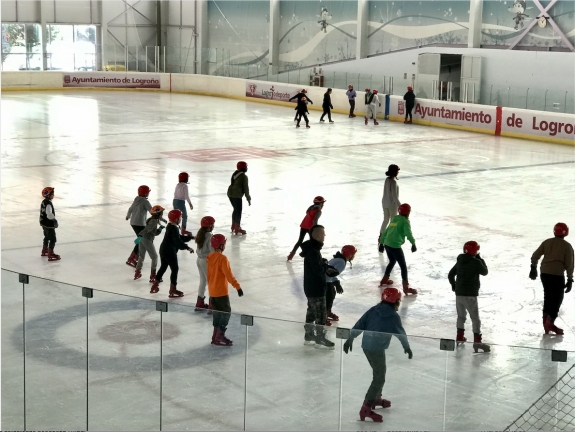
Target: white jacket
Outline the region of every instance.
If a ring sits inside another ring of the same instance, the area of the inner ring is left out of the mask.
[[[399,189],[397,181],[394,177],[387,177],[384,184],[382,203],[382,208],[395,208],[400,206],[401,204],[399,200]]]
[[[374,93],[373,98],[370,104],[370,105],[375,106],[379,106],[380,103],[379,94],[375,94]]]

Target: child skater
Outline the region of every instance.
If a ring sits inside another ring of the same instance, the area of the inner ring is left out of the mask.
[[[377,106],[381,107],[381,103],[378,94],[378,90],[374,89],[368,99],[366,93],[366,100],[367,110],[365,118],[365,125],[369,124],[368,123],[368,116],[372,115],[374,121],[374,125],[378,125],[377,118],[376,119]]]
[[[414,238],[411,231],[411,227],[409,219],[411,208],[409,204],[402,204],[398,209],[399,215],[394,217],[388,228],[382,234],[380,238],[380,252],[386,251],[389,260],[389,264],[386,268],[384,276],[380,282],[380,286],[390,285],[394,282],[389,279],[390,273],[397,262],[400,266],[402,279],[403,290],[404,294],[417,294],[417,290],[409,287],[407,268],[403,251],[401,247],[405,242],[406,236],[412,245],[411,249],[412,253],[417,251]]]
[[[456,297],[457,323],[457,332],[456,343],[462,343],[466,341],[464,325],[468,311],[471,318],[474,336],[474,342],[473,346],[476,353],[480,348],[485,352],[490,352],[490,347],[486,344],[482,343],[482,337],[480,328],[481,324],[479,316],[478,303],[477,299],[480,287],[479,275],[486,276],[489,272],[484,260],[479,255],[480,245],[474,241],[469,241],[464,244],[463,251],[457,258],[457,262],[448,274],[448,278]]]
[[[160,253],[161,265],[151,288],[151,293],[157,293],[159,290],[159,283],[163,281],[163,276],[169,266],[171,271],[169,297],[180,297],[185,296],[183,292],[177,290],[177,279],[179,268],[177,256],[178,250],[187,250],[191,253],[194,253],[194,250],[185,244],[193,238],[190,236],[185,236],[181,235],[179,225],[182,220],[182,212],[176,209],[169,211],[168,216],[169,222],[166,228],[166,232],[163,240],[160,246]]]
[[[351,263],[355,256],[357,249],[352,245],[345,245],[340,252],[338,251],[328,263],[328,267],[332,267],[337,271],[334,276],[326,275],[326,301],[327,319],[331,321],[339,321],[339,317],[332,312],[332,308],[336,293],[343,294],[343,289],[337,276],[345,270],[347,262]],[[332,325],[329,321],[327,325]]]
[[[384,174],[388,177],[385,181],[382,200],[382,206],[384,215],[384,219],[380,229],[378,239],[388,226],[390,220],[397,216],[398,212],[398,208],[401,204],[399,200],[399,188],[397,182],[397,177],[400,169],[397,165],[393,164],[388,166],[388,171]]]
[[[152,206],[148,200],[148,196],[151,190],[148,186],[143,185],[138,188],[138,195],[134,200],[127,213],[126,220],[130,220],[130,223],[137,237],[141,231],[145,228],[146,222],[146,217]],[[131,266],[136,267],[139,256],[139,243],[136,243],[130,256],[126,262],[126,264]]]
[[[140,279],[142,275],[141,271],[146,254],[148,253],[152,261],[151,265],[150,284],[155,281],[158,257],[156,250],[153,243],[156,236],[160,235],[164,227],[160,222],[162,219],[164,208],[156,204],[150,211],[151,217],[147,219],[144,229],[138,233],[138,238],[134,241],[139,247],[139,259],[137,263],[134,280]]]
[[[309,121],[307,114],[308,110],[307,105],[307,101],[306,97],[302,97],[298,102],[296,109],[297,109],[296,118],[297,124],[296,122],[296,127],[300,127],[301,118],[303,117],[306,123],[306,128],[310,128]]]
[[[228,258],[223,253],[227,239],[223,234],[216,234],[211,237],[210,241],[214,252],[210,253],[207,258],[208,270],[208,287],[210,298],[213,308],[213,323],[214,329],[212,337],[212,344],[220,346],[232,346],[233,342],[224,336],[225,334],[230,317],[231,309],[228,287],[229,282],[237,291],[240,298],[244,295],[240,285],[233,275]]]
[[[246,231],[242,229],[241,225],[243,196],[245,196],[250,207],[251,205],[251,197],[249,191],[249,183],[247,175],[248,165],[245,161],[239,161],[237,164],[237,169],[232,175],[230,185],[227,191],[227,195],[233,207],[231,232],[234,234],[245,235]]]
[[[328,117],[329,123],[334,123],[331,118],[331,109],[333,109],[333,106],[331,102],[331,97],[332,89],[330,88],[329,87],[324,95],[323,104],[322,103],[323,112],[322,116],[320,118],[320,122],[324,122],[323,118],[326,114]]]
[[[323,207],[326,200],[321,196],[316,196],[313,201],[313,205],[309,207],[306,211],[306,215],[300,225],[300,235],[298,240],[294,247],[288,256],[286,261],[291,261],[295,255],[298,249],[301,245],[305,236],[314,225],[318,225],[318,221],[321,216]]]
[[[182,219],[181,234],[185,236],[189,236],[193,239],[194,237],[192,233],[186,230],[188,217],[186,207],[185,205],[187,200],[191,211],[193,210],[193,206],[190,199],[187,186],[189,178],[189,174],[185,172],[181,172],[178,177],[179,178],[179,182],[176,186],[174,195],[173,204],[174,209],[180,210],[182,213]]]
[[[198,294],[195,311],[200,311],[208,309],[208,304],[204,302],[207,282],[207,264],[206,260],[208,255],[214,250],[211,245],[212,232],[214,228],[215,220],[212,216],[206,216],[201,219],[201,227],[198,231],[195,239],[197,258],[197,265],[199,272],[200,278]]]
[[[297,98],[297,104],[299,104],[302,98],[306,97],[304,98],[312,104],[314,103],[307,96],[307,89],[303,89],[291,98],[288,100],[291,101]],[[296,110],[296,114],[294,120],[295,121],[297,121],[298,115],[298,105],[296,105],[295,110]],[[306,107],[306,112],[307,110],[307,105]]]
[[[43,247],[41,252],[41,256],[48,256],[48,261],[55,261],[61,259],[60,255],[54,254],[55,243],[57,242],[55,229],[58,227],[58,223],[55,217],[55,210],[52,201],[54,197],[54,187],[45,187],[42,191],[43,200],[41,204],[39,222],[43,230],[44,236],[43,243]]]
[[[362,331],[366,331],[363,336],[362,343],[362,348],[373,372],[372,382],[366,394],[364,402],[359,414],[362,422],[366,417],[370,418],[375,422],[383,422],[382,416],[373,411],[376,407],[387,408],[391,406],[391,401],[382,398],[382,391],[386,376],[386,358],[385,351],[389,346],[393,334],[399,339],[408,358],[412,360],[413,354],[400,318],[398,311],[401,301],[401,294],[396,288],[388,287],[383,290],[380,303],[367,311],[354,326],[351,330],[350,337],[344,344],[343,350],[346,354],[351,351],[354,338],[360,335]]]

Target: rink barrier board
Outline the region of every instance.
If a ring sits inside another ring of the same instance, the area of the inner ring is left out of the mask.
[[[413,124],[427,126],[439,127],[444,128],[458,130],[468,131],[476,133],[486,134],[491,135],[495,135],[495,130],[491,130],[483,128],[477,128],[469,126],[454,125],[436,122],[425,120],[413,119]],[[392,116],[388,116],[388,120],[396,122],[403,122],[405,117],[401,116]]]

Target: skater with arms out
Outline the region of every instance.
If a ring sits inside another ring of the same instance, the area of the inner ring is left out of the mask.
[[[294,247],[288,256],[286,261],[291,261],[298,249],[301,245],[305,236],[313,226],[318,224],[319,219],[321,216],[323,207],[326,200],[321,196],[316,196],[313,201],[313,204],[306,211],[306,215],[300,225],[300,235]]]

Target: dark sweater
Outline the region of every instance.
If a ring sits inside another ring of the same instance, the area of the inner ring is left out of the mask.
[[[333,107],[331,103],[331,96],[329,93],[325,93],[323,99],[322,108],[329,108],[333,109]]]
[[[351,337],[354,338],[360,335],[362,331],[366,331],[363,336],[362,344],[362,348],[367,351],[374,351],[379,352],[388,349],[392,335],[395,335],[400,341],[404,349],[408,349],[409,345],[408,340],[399,315],[395,310],[394,304],[382,302],[381,303],[369,309],[354,326],[351,331]]]
[[[179,227],[171,223],[169,223],[166,227],[164,238],[160,246],[159,250],[161,255],[176,255],[179,250],[185,250],[189,247],[185,244],[192,239],[191,236],[184,236],[180,235]]]
[[[484,259],[466,254],[460,254],[455,265],[450,271],[448,275],[449,281],[452,286],[455,286],[455,293],[459,296],[478,296],[480,285],[479,275],[487,276],[488,272]]]
[[[404,95],[403,99],[406,101],[406,105],[409,106],[413,106],[415,103],[415,94],[412,92],[414,91],[409,91]]]
[[[309,97],[308,97],[306,93],[304,93],[300,92],[288,100],[291,101],[297,98],[298,104],[304,96],[305,98],[306,96],[307,101],[309,101],[312,105],[313,103]]]
[[[323,246],[324,245],[313,238],[301,244],[302,251],[300,254],[304,259],[304,292],[307,298],[320,297],[324,297],[326,294],[326,274],[327,264],[323,259],[320,251]]]

